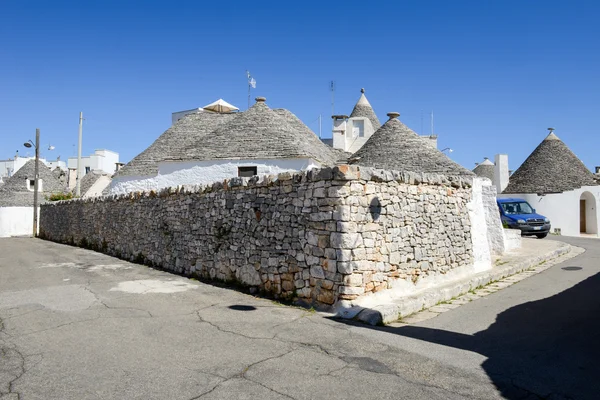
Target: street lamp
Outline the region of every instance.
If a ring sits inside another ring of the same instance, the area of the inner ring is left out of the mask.
[[[35,144],[30,140],[24,143],[24,147],[28,148],[35,147],[35,165],[34,196],[33,213],[34,211],[33,220],[33,237],[37,236],[38,215],[37,211],[38,205],[39,175],[39,149],[40,133],[40,129],[36,127],[36,139]],[[53,150],[54,146],[49,145],[48,150]]]
[[[450,153],[454,152],[452,151],[454,150],[448,147],[445,148],[441,150],[441,152],[448,151]]]
[[[39,151],[40,129],[36,127],[36,140],[35,144],[30,140],[23,145],[27,148],[35,147],[35,176],[34,187],[33,222],[33,235],[34,239],[37,235],[38,216],[37,212],[38,204],[39,164]]]

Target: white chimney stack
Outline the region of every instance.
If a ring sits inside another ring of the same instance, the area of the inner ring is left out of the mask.
[[[508,155],[504,154],[496,154],[495,157],[494,180],[493,184],[496,186],[498,194],[502,193],[507,186],[508,186],[509,180]]]

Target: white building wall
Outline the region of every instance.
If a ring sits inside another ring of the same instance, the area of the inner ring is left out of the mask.
[[[586,213],[589,222],[587,227],[589,233],[597,233],[598,209],[600,205],[600,186],[587,186],[576,190],[553,194],[547,194],[543,196],[539,196],[536,194],[499,194],[498,198],[520,198],[524,199],[540,214],[550,219],[553,233],[556,228],[561,229],[561,234],[567,236],[580,236],[580,200],[583,193],[588,191],[593,196],[595,201],[586,203],[587,208]],[[596,226],[592,226],[592,222],[591,218],[595,218]]]
[[[112,175],[116,169],[116,165],[119,161],[119,153],[104,149],[95,150],[94,154],[87,156],[81,156],[82,175],[85,175],[86,168],[89,168],[89,171],[100,170]],[[77,157],[69,157],[67,165],[68,169],[77,169]]]
[[[0,237],[23,236],[32,236],[33,222],[33,207],[0,207]],[[38,210],[38,222],[39,220],[39,208]]]
[[[207,184],[238,176],[238,167],[249,166],[257,166],[257,175],[270,175],[285,172],[292,172],[311,169],[321,165],[312,159],[250,159],[246,160],[224,160],[177,162],[160,162],[158,175],[153,177],[117,177],[111,182],[110,194],[120,194],[137,191],[156,190],[180,185],[201,184]]]
[[[65,161],[61,160],[55,160],[53,161],[47,161],[46,164],[51,170],[53,170],[57,167],[58,167],[64,171],[68,170],[67,169],[67,165]]]
[[[347,120],[344,119],[334,120],[333,139],[333,147],[339,149],[352,153],[358,151],[374,133],[374,129],[369,119],[362,117],[354,117]]]
[[[473,269],[475,273],[484,271],[490,269],[492,265],[491,251],[488,238],[488,232],[486,218],[485,206],[483,196],[483,185],[489,186],[490,182],[488,179],[475,177],[473,180],[472,193],[472,197],[471,201],[468,205],[471,224],[471,233],[473,248]]]
[[[9,177],[13,175],[23,166],[30,160],[34,160],[36,157],[17,157],[14,159],[4,160],[0,161],[0,177]],[[39,159],[48,166],[48,163],[43,157]]]

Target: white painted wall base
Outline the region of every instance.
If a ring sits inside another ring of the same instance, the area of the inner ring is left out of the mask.
[[[484,178],[475,177],[473,181],[471,202],[468,203],[469,214],[471,222],[471,233],[473,249],[473,272],[476,273],[490,269],[492,267],[490,246],[489,245],[485,210],[483,198],[483,185],[487,186],[491,185],[489,179]]]
[[[504,239],[505,251],[509,251],[515,249],[520,248],[522,244],[522,240],[521,231],[518,229],[503,229]]]
[[[311,159],[299,159],[259,159],[237,160],[222,160],[179,162],[164,162],[159,164],[158,175],[151,177],[132,177],[128,176],[114,178],[111,184],[110,194],[121,194],[138,191],[157,190],[169,187],[175,187],[181,185],[190,185],[209,184],[238,176],[238,167],[257,167],[257,175],[276,175],[283,172],[295,172],[320,167],[319,163]]]
[[[33,207],[0,207],[0,237],[23,236],[32,236],[33,220]],[[38,222],[39,220],[39,208],[38,210]]]

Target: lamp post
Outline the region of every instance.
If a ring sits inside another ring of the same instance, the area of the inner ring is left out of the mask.
[[[40,129],[36,127],[36,138],[35,145],[30,141],[24,143],[24,147],[31,148],[33,144],[35,148],[35,174],[34,188],[33,219],[33,237],[35,238],[37,235],[38,215],[37,211],[38,205],[38,196],[39,174],[39,151]]]
[[[448,153],[452,153],[453,151],[454,150],[448,147],[447,147],[443,149],[442,148],[441,152],[448,151]]]

